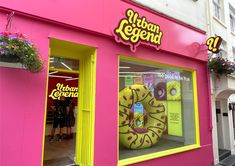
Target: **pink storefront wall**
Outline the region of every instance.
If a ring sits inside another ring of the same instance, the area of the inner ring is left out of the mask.
[[[97,47],[96,94],[95,121],[95,147],[94,162],[95,166],[113,166],[117,165],[118,156],[117,141],[117,119],[118,113],[117,109],[118,69],[118,56],[119,54],[132,56],[138,58],[194,69],[197,71],[200,132],[201,148],[199,149],[164,157],[135,164],[145,166],[159,165],[170,166],[178,163],[182,166],[210,166],[213,160],[212,151],[210,112],[209,104],[208,87],[206,60],[206,54],[197,46],[205,41],[205,35],[175,22],[170,21],[124,2],[122,1],[109,1],[105,2],[95,1],[78,1],[73,0],[69,3],[60,3],[63,1],[32,1],[2,0],[0,3],[0,13],[0,29],[4,30],[8,8],[23,12],[17,12],[12,21],[11,30],[26,33],[38,47],[45,62],[45,68],[42,73],[32,74],[25,70],[0,67],[0,162],[0,166],[40,166],[42,157],[42,146],[44,118],[44,112],[46,93],[46,77],[49,46],[49,37],[52,37],[86,45]],[[122,17],[127,8],[132,8],[141,14],[146,16],[150,21],[159,23],[164,34],[162,45],[162,51],[157,51],[153,48],[144,46],[138,46],[136,53],[130,52],[128,47],[115,42],[111,33],[114,28]],[[49,21],[43,21],[42,17],[59,22]],[[58,22],[67,23],[63,25]],[[24,12],[31,14],[31,15],[24,14]],[[93,34],[91,31],[97,31]]]

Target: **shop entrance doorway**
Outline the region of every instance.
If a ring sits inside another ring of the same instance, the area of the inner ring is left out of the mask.
[[[45,111],[45,121],[43,141],[43,158],[42,162],[44,166],[89,165],[93,165],[94,133],[94,126],[95,84],[95,49],[91,47],[55,39],[50,39],[50,49],[49,64],[46,102]]]
[[[44,162],[44,166],[54,165],[58,165],[58,163],[65,165],[74,164],[75,155],[76,135],[76,126],[79,101],[78,99],[79,85],[79,61],[74,59],[62,58],[64,57],[50,56],[50,66],[48,82],[47,114],[46,118],[45,145]]]

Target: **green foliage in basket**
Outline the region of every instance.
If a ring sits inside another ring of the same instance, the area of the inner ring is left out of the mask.
[[[208,60],[208,70],[209,68],[210,72],[215,73],[216,76],[219,77],[223,75],[228,76],[230,74],[232,74],[235,70],[235,64],[232,62],[228,60],[221,57],[210,57]]]
[[[28,70],[35,73],[36,72],[40,72],[43,68],[43,62],[39,56],[39,53],[37,49],[34,44],[27,40],[26,36],[20,33],[1,32],[3,33],[0,33],[0,61],[6,62],[15,63],[19,62],[20,63]]]

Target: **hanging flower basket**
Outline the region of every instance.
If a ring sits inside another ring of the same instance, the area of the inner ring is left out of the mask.
[[[208,68],[210,72],[215,74],[217,78],[220,78],[222,75],[227,76],[235,72],[235,64],[232,62],[228,60],[221,57],[210,57],[208,60]]]
[[[43,68],[43,61],[40,59],[38,51],[34,44],[27,40],[26,36],[20,33],[1,32],[3,33],[0,33],[0,61],[2,62],[15,63],[20,63],[28,70],[35,73],[36,72],[40,72]]]

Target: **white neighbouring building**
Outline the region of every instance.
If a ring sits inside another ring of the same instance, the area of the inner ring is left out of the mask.
[[[211,77],[211,86],[212,108],[212,112],[213,134],[213,146],[214,160],[214,164],[218,164],[221,159],[219,156],[219,150],[230,150],[233,156],[235,153],[235,141],[234,137],[235,123],[235,109],[233,106],[235,102],[235,79],[234,74],[230,76],[218,79],[212,76]],[[207,32],[208,36],[221,36],[223,40],[220,47],[221,51],[217,56],[221,56],[231,61],[235,61],[235,0],[209,0],[207,6],[208,30]]]

